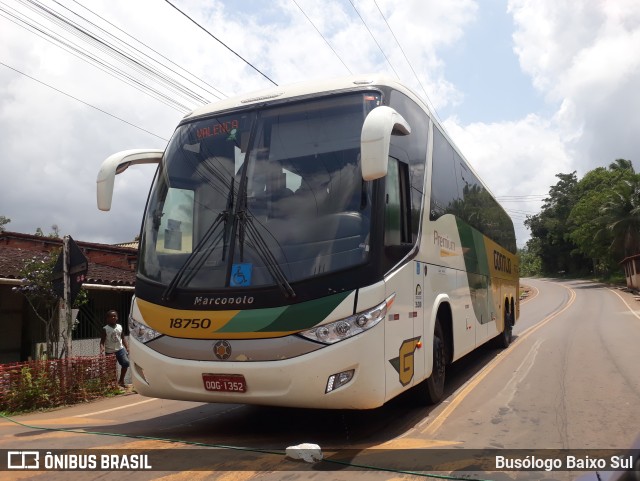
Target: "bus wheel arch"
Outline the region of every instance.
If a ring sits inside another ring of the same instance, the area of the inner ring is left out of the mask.
[[[450,364],[452,362],[454,349],[453,348],[453,319],[451,307],[448,302],[443,302],[438,307],[436,318],[436,324],[439,323],[444,335],[445,344],[446,364]],[[434,332],[435,330],[435,325],[434,326]]]
[[[513,339],[513,327],[515,323],[515,316],[513,299],[509,300],[509,298],[505,297],[503,315],[503,330],[495,339],[496,346],[503,349],[508,347],[511,343]]]
[[[426,379],[417,385],[413,390],[416,403],[420,405],[432,405],[438,403],[444,396],[444,388],[446,376],[446,366],[451,362],[453,350],[452,341],[452,318],[450,305],[445,301],[438,308],[433,327],[433,335],[429,336],[432,344],[432,368],[431,375]]]

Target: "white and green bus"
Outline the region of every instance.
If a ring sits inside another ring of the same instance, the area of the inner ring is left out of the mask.
[[[417,400],[433,404],[443,397],[446,366],[490,340],[507,347],[518,312],[518,266],[513,224],[417,95],[393,80],[371,76],[296,84],[223,100],[197,109],[182,119],[165,150],[132,150],[116,153],[103,162],[97,181],[98,207],[110,209],[115,175],[137,163],[158,163],[142,224],[136,285],[129,323],[133,384],[140,394],[161,398],[207,402],[240,403],[316,408],[373,409],[411,388]]]

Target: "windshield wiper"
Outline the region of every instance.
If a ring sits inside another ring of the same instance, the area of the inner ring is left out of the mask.
[[[235,218],[232,235],[233,243],[231,247],[231,256],[233,260],[233,250],[235,246],[235,237],[237,232],[239,250],[240,248],[240,260],[242,263],[244,256],[244,250],[245,236],[249,237],[256,253],[286,298],[292,298],[296,296],[295,292],[288,281],[278,261],[262,236],[253,223],[253,217],[248,213],[247,190],[247,169],[248,161],[246,161],[241,171],[241,178],[238,190],[238,200],[234,216]],[[227,279],[231,279],[233,264],[230,261],[227,271]]]
[[[228,237],[229,233],[230,218],[233,216],[232,211],[233,207],[234,187],[235,180],[231,178],[230,187],[227,199],[227,206],[225,211],[219,213],[215,220],[207,230],[204,235],[189,255],[187,259],[176,273],[163,293],[161,297],[164,301],[170,300],[175,290],[183,279],[187,270],[199,254],[201,254],[220,225],[224,225],[224,229],[214,240],[211,244],[206,255],[202,255],[185,280],[186,283],[190,282],[202,266],[210,253],[214,251],[221,239],[224,239],[222,258],[224,261],[226,254]]]
[[[183,278],[190,265],[197,256],[202,252],[203,248],[222,223],[227,224],[230,213],[225,211],[220,213],[214,222],[209,228],[203,237],[194,248],[189,256],[174,276],[169,284],[161,296],[162,300],[166,301],[170,300],[175,290]],[[208,252],[212,252],[224,236],[224,229],[213,242]],[[194,269],[190,275],[190,280],[199,269],[207,256],[203,256],[199,264]]]
[[[296,295],[278,261],[253,222],[253,218],[246,209],[238,213],[238,221],[240,229],[239,237],[240,255],[241,263],[243,255],[243,246],[246,233],[251,241],[255,251],[280,289],[287,298],[294,298]]]

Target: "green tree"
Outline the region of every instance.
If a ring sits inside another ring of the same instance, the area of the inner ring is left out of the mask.
[[[21,270],[22,284],[13,288],[14,291],[23,294],[28,303],[37,317],[45,325],[45,338],[47,346],[47,356],[57,358],[59,333],[57,319],[58,298],[53,289],[51,281],[51,274],[57,259],[58,252],[52,252],[45,258],[33,257],[26,262]]]
[[[631,179],[625,180],[616,185],[605,203],[600,210],[604,224],[612,233],[613,239],[610,245],[611,249],[618,260],[640,252],[640,175],[635,174]]]
[[[524,249],[518,249],[518,253],[520,270],[520,276],[525,277],[533,277],[542,274],[542,265],[541,260],[537,252],[536,245],[534,245],[540,241],[537,239],[530,239]]]
[[[0,232],[6,231],[5,230],[5,225],[11,222],[11,219],[8,218],[4,216],[0,216]]]
[[[550,187],[549,195],[544,201],[541,212],[535,215],[526,217],[525,224],[530,230],[532,237],[538,239],[534,252],[540,259],[542,271],[548,274],[566,273],[573,274],[582,273],[589,270],[591,262],[578,251],[577,247],[570,237],[570,229],[568,223],[569,216],[578,199],[578,180],[575,171],[569,174],[555,174],[559,181],[555,185]]]
[[[58,239],[60,239],[59,228],[57,224],[53,224],[51,227],[51,231],[46,237]],[[38,227],[36,230],[35,235],[39,237],[45,237],[45,235],[42,229],[43,228]]]
[[[614,163],[610,164],[609,168],[600,167],[590,171],[578,182],[577,189],[578,200],[572,210],[568,219],[570,232],[569,237],[575,244],[579,252],[592,260],[594,271],[599,270],[607,272],[617,268],[617,263],[620,259],[619,254],[612,246],[615,242],[615,235],[609,225],[612,221],[606,212],[605,207],[611,204],[612,196],[616,190],[624,190],[628,182],[632,182],[636,176],[633,172],[633,168],[620,168],[620,162],[624,159],[619,159]]]
[[[58,224],[53,224],[51,227],[52,231],[49,235],[49,237],[59,239],[60,237]]]
[[[610,163],[608,168],[611,170],[628,170],[632,172],[630,173],[635,173],[635,171],[633,167],[632,161],[624,159],[616,159],[614,162]]]
[[[45,336],[47,347],[47,356],[51,359],[59,356],[60,325],[58,313],[59,299],[53,288],[53,271],[61,249],[49,253],[46,257],[33,257],[26,262],[21,270],[22,282],[20,286],[15,286],[13,290],[23,295],[39,320],[43,322],[45,329]],[[78,308],[87,302],[86,289],[81,289],[74,303],[74,308]],[[65,352],[65,356],[69,354]]]

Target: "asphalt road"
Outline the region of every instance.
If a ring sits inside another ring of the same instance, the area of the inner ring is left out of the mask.
[[[309,465],[294,463],[280,455],[225,449],[216,457],[197,444],[263,449],[281,452],[288,446],[308,442],[320,445],[325,453],[348,448],[346,462],[370,465],[385,462],[422,448],[467,449],[627,449],[640,432],[640,305],[631,294],[586,281],[522,280],[532,287],[530,297],[521,303],[521,316],[514,330],[515,341],[506,351],[485,347],[457,362],[448,373],[447,398],[433,408],[417,407],[402,397],[379,409],[364,412],[301,410],[235,405],[214,405],[153,399],[132,394],[71,407],[0,420],[0,450],[49,450],[98,448],[101,454],[116,449],[131,449],[133,453],[146,449],[166,449],[165,463],[188,451],[200,461],[209,458],[208,471],[130,471],[126,472],[0,471],[0,479],[35,479],[166,480],[217,479],[226,481],[261,480],[420,479],[413,475],[391,471],[349,470],[335,463],[330,470],[305,470]],[[581,473],[553,472],[476,472],[463,463],[459,471],[440,473],[473,479],[573,480]]]

